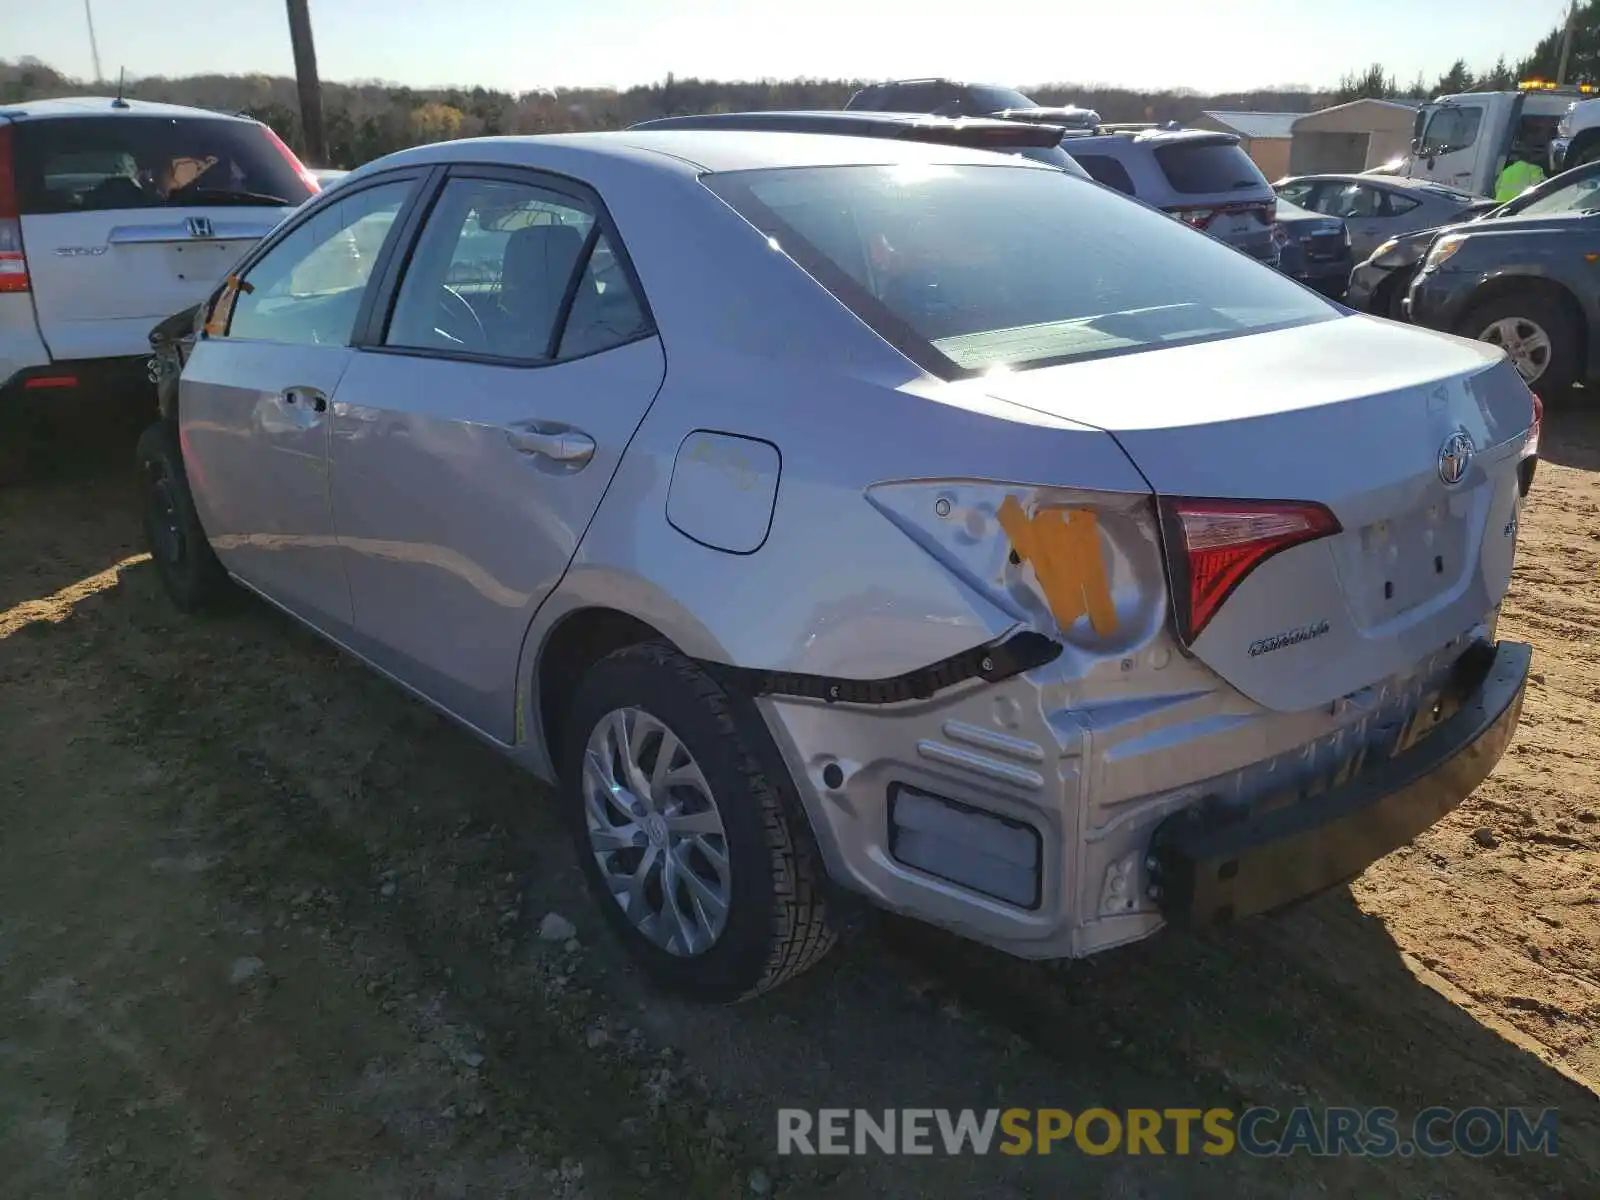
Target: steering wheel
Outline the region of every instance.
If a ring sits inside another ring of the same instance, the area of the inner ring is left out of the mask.
[[[450,285],[441,285],[437,301],[440,319],[433,332],[468,349],[481,351],[487,347],[488,337],[480,318],[470,303]]]

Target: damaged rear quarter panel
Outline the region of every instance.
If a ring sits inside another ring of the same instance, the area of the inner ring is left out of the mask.
[[[742,667],[859,679],[900,675],[999,637],[1017,625],[1054,624],[1041,601],[990,586],[923,544],[915,532],[868,499],[881,481],[959,479],[1013,483],[1020,503],[1039,483],[1110,494],[1114,503],[1148,505],[1144,483],[1109,435],[916,375],[898,360],[900,376],[869,363],[854,373],[786,362],[780,373],[760,357],[718,350],[703,360],[673,351],[667,382],[631,446],[560,591],[616,596],[615,603],[661,629],[692,656]],[[668,520],[670,479],[685,438],[700,428],[768,442],[781,455],[782,469],[770,530],[754,553],[732,554],[687,537]],[[998,522],[988,517],[989,552],[1003,560],[1010,547]],[[1139,611],[1134,624],[1147,624],[1152,614]]]

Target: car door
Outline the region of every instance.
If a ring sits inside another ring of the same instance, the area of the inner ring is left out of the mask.
[[[1477,190],[1475,176],[1480,157],[1479,138],[1484,122],[1484,106],[1477,103],[1452,103],[1436,108],[1429,117],[1422,134],[1419,156],[1421,169],[1414,171],[1415,175],[1469,190]]]
[[[418,186],[420,173],[388,175],[342,189],[309,209],[226,284],[186,364],[180,386],[179,426],[187,467],[202,523],[223,565],[253,588],[338,638],[348,634],[352,605],[331,523],[328,481],[328,437],[331,425],[330,399],[352,359],[350,344],[375,266],[394,235],[397,220]]]
[[[664,353],[617,235],[597,197],[580,185],[523,171],[459,167],[445,180],[409,253],[386,270],[384,309],[375,311],[334,396],[331,452],[332,512],[354,606],[355,647],[384,669],[481,731],[501,741],[513,740],[515,675],[522,639],[537,607],[561,579],[665,373]]]

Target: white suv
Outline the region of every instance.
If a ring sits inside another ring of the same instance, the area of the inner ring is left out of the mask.
[[[130,384],[151,395],[145,373],[151,327],[160,319],[202,301],[251,246],[318,190],[317,182],[282,141],[260,122],[198,109],[121,99],[74,98],[36,101],[0,108],[0,419],[25,408],[49,410],[77,394]]]

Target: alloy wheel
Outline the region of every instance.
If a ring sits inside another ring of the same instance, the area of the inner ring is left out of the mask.
[[[606,886],[632,926],[664,951],[683,958],[708,952],[725,930],[732,898],[728,843],[720,812],[702,770],[686,746],[662,721],[640,708],[613,709],[594,726],[586,743],[582,772],[585,826],[591,850]]]
[[[1526,383],[1531,384],[1541,377],[1549,367],[1551,355],[1551,342],[1548,333],[1534,321],[1521,317],[1505,317],[1492,322],[1478,334],[1478,339],[1499,346],[1505,350]]]

